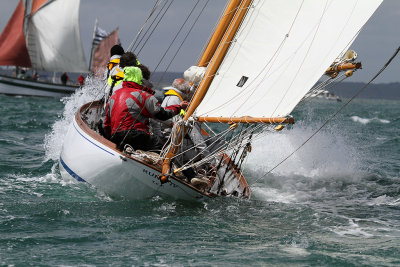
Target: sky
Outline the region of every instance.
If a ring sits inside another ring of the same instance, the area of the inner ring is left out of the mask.
[[[150,37],[143,48],[139,47],[134,50],[142,63],[148,66],[152,70],[182,72],[196,63],[198,58],[226,4],[226,0],[197,0],[174,0],[164,18],[155,31]],[[363,69],[357,72],[347,81],[362,82],[368,82],[386,62],[400,45],[400,0],[385,0],[367,23],[351,47],[359,55],[358,59],[363,63]],[[80,15],[80,32],[87,61],[89,60],[94,24],[97,17],[100,27],[109,32],[118,27],[121,43],[124,48],[128,47],[147,18],[156,0],[81,0]],[[381,83],[400,82],[400,55],[376,81]],[[19,0],[0,0],[0,29],[3,30],[15,8]],[[196,3],[197,5],[181,32],[176,38],[174,45],[166,52],[183,23]],[[206,7],[184,42],[185,37],[196,18],[206,3]]]

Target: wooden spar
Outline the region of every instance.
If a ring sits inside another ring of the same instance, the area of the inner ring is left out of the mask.
[[[205,74],[189,106],[183,121],[187,121],[204,97],[226,53],[246,13],[253,0],[241,0],[241,3],[229,25],[213,56]],[[188,130],[181,126],[182,127],[178,127],[176,135],[177,139],[172,141],[172,146],[166,155],[162,167],[162,173],[160,177],[160,182],[166,182],[168,179],[167,175],[169,174],[171,160],[177,153],[179,146],[175,144],[180,144],[183,137]]]
[[[243,117],[199,117],[195,119],[200,122],[219,123],[259,123],[274,124],[283,123],[294,124],[294,119],[292,118],[277,117],[273,118],[257,117],[250,117],[247,116]]]
[[[243,0],[233,19],[228,28],[226,33],[222,39],[220,44],[217,49],[208,67],[203,79],[200,84],[186,112],[184,119],[186,122],[193,113],[203,99],[216,73],[219,68],[234,37],[252,1],[253,0]]]
[[[357,63],[345,63],[329,67],[326,71],[326,74],[329,74],[333,72],[348,70],[354,69],[358,69],[362,68],[362,64],[359,62]]]
[[[220,21],[217,26],[207,46],[197,64],[197,66],[203,67],[207,67],[207,66],[215,52],[223,37],[234,16],[236,11],[239,7],[241,0],[231,0],[223,14]]]

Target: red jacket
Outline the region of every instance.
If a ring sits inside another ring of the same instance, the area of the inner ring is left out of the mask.
[[[157,99],[151,94],[142,90],[142,86],[133,82],[123,81],[123,87],[115,92],[111,97],[106,106],[106,116],[104,124],[105,124],[106,133],[111,135],[118,131],[125,131],[131,129],[141,130],[147,133],[149,132],[149,118],[155,118],[161,120],[167,120],[178,114],[181,109],[179,105],[174,105],[163,108],[160,105]]]

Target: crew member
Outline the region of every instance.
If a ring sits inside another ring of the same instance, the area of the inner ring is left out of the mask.
[[[161,105],[164,107],[170,105],[178,104],[183,101],[187,101],[190,91],[191,87],[189,83],[183,79],[179,78],[180,79],[175,79],[172,84],[172,87],[167,87],[163,89],[167,92],[164,93],[164,98]]]
[[[63,85],[66,85],[69,79],[69,77],[66,72],[64,72],[61,77],[61,81]]]
[[[105,101],[106,103],[109,97],[112,93],[112,91],[116,90],[122,87],[122,81],[123,77],[121,77],[117,76],[118,73],[122,73],[123,69],[120,66],[120,59],[121,57],[124,53],[124,49],[119,45],[114,45],[110,50],[110,61],[108,62],[105,77],[107,81],[107,85],[105,89]]]
[[[183,79],[179,78],[174,80],[171,87],[167,87],[163,88],[166,92],[164,94],[164,98],[161,104],[162,108],[170,105],[179,105],[183,101],[187,101],[190,92],[191,86]],[[169,135],[174,122],[179,118],[176,117],[169,120],[162,122],[160,122],[160,126],[163,138],[167,138]]]
[[[77,79],[80,86],[83,86],[84,84],[85,79],[83,75],[81,73],[78,77],[78,79]]]
[[[131,145],[133,149],[149,150],[160,149],[162,145],[157,137],[153,135],[149,132],[149,119],[154,118],[161,120],[166,120],[171,118],[187,107],[188,102],[184,101],[179,105],[174,105],[162,108],[155,97],[151,94],[142,90],[142,72],[137,66],[129,66],[124,68],[124,74],[123,87],[113,93],[107,105],[106,110],[105,129],[111,140],[122,150],[125,144]],[[134,61],[129,65],[135,65]]]

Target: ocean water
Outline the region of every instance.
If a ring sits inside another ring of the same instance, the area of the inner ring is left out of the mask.
[[[111,198],[87,184],[73,181],[64,181],[60,176],[57,162],[65,132],[76,107],[95,96],[96,92],[90,90],[62,100],[41,98],[0,96],[0,205],[0,265],[21,266],[327,266],[400,266],[400,102],[385,100],[355,100],[337,117],[294,155],[270,173],[265,174],[307,139],[334,112],[344,103],[321,100],[302,103],[293,114],[297,124],[280,132],[269,132],[254,141],[252,151],[244,166],[244,172],[252,189],[252,199],[219,198],[200,203],[189,203],[156,197],[152,199],[135,202]]]

